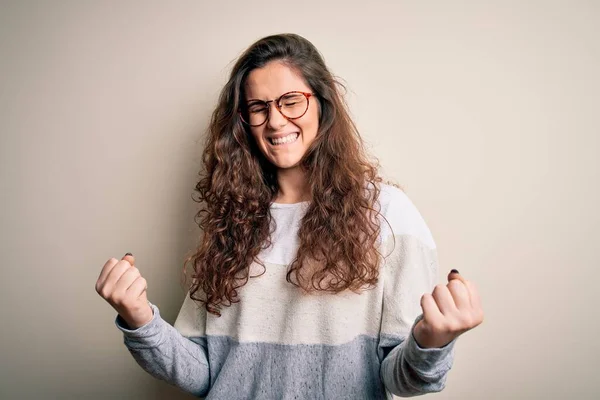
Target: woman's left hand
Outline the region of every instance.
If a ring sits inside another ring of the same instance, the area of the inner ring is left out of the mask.
[[[426,293],[421,298],[421,306],[423,310],[423,317],[414,328],[413,334],[419,346],[423,348],[439,348],[446,345],[463,333],[477,326],[483,322],[483,312],[479,295],[475,285],[461,276],[455,269],[448,274],[448,285],[439,284],[435,287],[432,294]]]

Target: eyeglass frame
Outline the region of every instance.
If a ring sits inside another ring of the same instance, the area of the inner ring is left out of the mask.
[[[283,94],[277,98],[270,100],[266,101],[258,99],[251,99],[246,102],[249,103],[253,101],[257,102],[261,102],[267,105],[267,115],[265,119],[262,123],[257,125],[253,125],[248,122],[244,120],[241,108],[238,109],[238,113],[242,122],[247,125],[252,127],[256,127],[264,125],[268,120],[270,116],[271,108],[269,103],[274,102],[275,106],[282,116],[288,120],[295,120],[300,118],[304,116],[308,110],[310,103],[310,97],[314,96],[314,93],[309,92],[295,91],[291,91]],[[296,117],[289,117],[283,114],[281,109],[280,101],[283,97],[293,93],[298,93],[304,95],[307,101],[307,106],[304,112],[300,116]]]

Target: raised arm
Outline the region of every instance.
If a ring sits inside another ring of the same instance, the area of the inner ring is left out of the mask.
[[[104,266],[96,283],[96,290],[118,313],[115,322],[116,326],[123,332],[125,345],[141,367],[153,376],[197,396],[204,396],[210,388],[210,373],[206,347],[199,339],[193,340],[183,336],[180,332],[161,318],[158,307],[149,302],[146,295],[147,287],[146,281],[134,265],[135,261],[134,257],[128,253],[120,261],[114,258],[109,259]]]

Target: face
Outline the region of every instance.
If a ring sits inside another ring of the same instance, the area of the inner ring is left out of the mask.
[[[264,156],[278,169],[287,169],[297,167],[304,154],[316,136],[318,129],[319,110],[316,96],[312,95],[308,100],[308,108],[302,117],[290,120],[284,117],[273,102],[269,103],[269,111],[267,120],[262,126],[250,127],[251,133]],[[313,92],[299,74],[284,64],[277,62],[271,62],[261,68],[251,71],[247,78],[245,89],[246,103],[251,105],[253,99],[266,101],[273,100],[290,91]]]

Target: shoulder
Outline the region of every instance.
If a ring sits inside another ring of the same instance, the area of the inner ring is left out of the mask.
[[[401,189],[386,183],[380,183],[379,203],[381,216],[383,217],[381,228],[381,235],[383,240],[387,239],[391,234],[396,236],[405,235],[412,236],[428,247],[432,249],[436,247],[433,237],[424,219],[418,209],[405,192]]]

